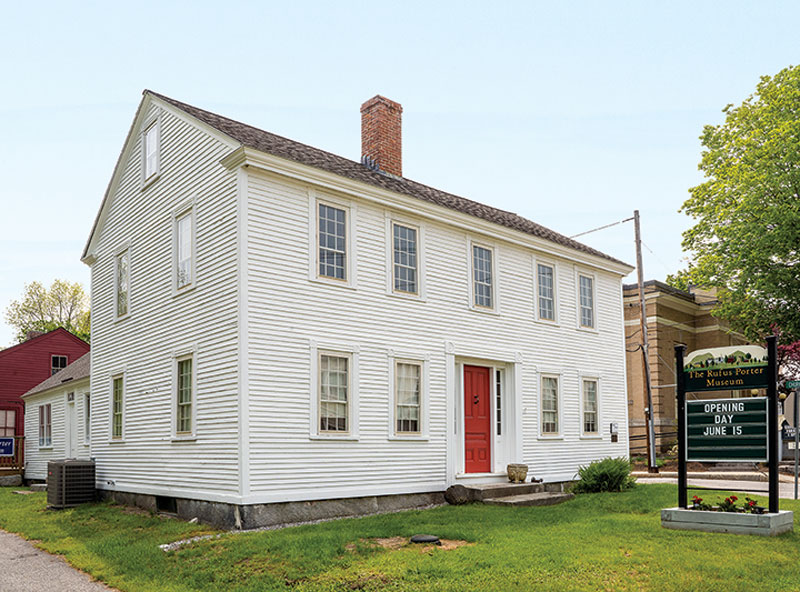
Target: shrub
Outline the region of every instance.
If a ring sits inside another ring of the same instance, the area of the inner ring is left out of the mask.
[[[631,466],[629,461],[623,457],[613,458],[609,457],[599,461],[595,461],[586,466],[580,467],[578,471],[579,480],[572,490],[578,493],[589,493],[609,491],[622,491],[635,487],[635,478],[630,475]]]

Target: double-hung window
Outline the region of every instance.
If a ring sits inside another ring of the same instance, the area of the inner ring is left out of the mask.
[[[584,379],[582,382],[583,397],[582,404],[583,413],[582,424],[582,430],[584,434],[590,435],[594,435],[598,433],[598,381],[590,379]]]
[[[350,390],[350,356],[321,353],[319,357],[319,427],[320,433],[348,434],[350,428],[349,424]]]
[[[160,162],[159,147],[160,140],[159,125],[158,121],[155,121],[145,130],[142,136],[142,151],[143,181],[146,182],[157,175],[159,171]]]
[[[47,404],[39,406],[39,447],[48,447],[52,446],[52,425],[51,404]]]
[[[124,380],[122,376],[113,377],[112,384],[111,428],[111,433],[112,439],[121,439],[123,436],[124,388]]]
[[[318,264],[318,276],[344,281],[348,280],[347,257],[348,238],[347,233],[347,210],[320,202],[317,204]]]
[[[51,375],[53,375],[67,367],[68,363],[68,359],[67,356],[61,355],[51,355]]]
[[[539,320],[555,321],[555,293],[554,270],[553,266],[540,263],[537,266],[537,281],[538,303],[538,316]]]
[[[477,245],[472,245],[473,296],[473,306],[492,309],[494,305],[493,283],[494,281],[493,264],[493,252],[491,249]]]
[[[176,234],[175,243],[176,254],[175,255],[175,286],[178,291],[189,287],[193,284],[194,278],[194,222],[193,209],[181,213],[175,220],[175,230]]]
[[[558,435],[560,430],[559,421],[559,394],[558,377],[544,376],[541,383],[541,433],[544,435]]]
[[[179,435],[191,434],[193,430],[192,422],[193,418],[193,358],[188,357],[177,361],[176,411],[176,433]]]
[[[0,437],[14,437],[16,434],[15,428],[16,414],[16,410],[0,410]]]
[[[579,274],[579,304],[580,326],[586,328],[595,328],[595,307],[594,284],[594,278],[591,276]]]
[[[126,250],[116,254],[115,269],[115,291],[116,295],[115,300],[116,314],[117,318],[127,316],[129,309],[129,252]]]
[[[422,407],[422,364],[411,362],[397,362],[395,368],[395,402],[396,406],[395,417],[395,431],[397,435],[413,435],[421,433]]]
[[[393,264],[393,291],[409,294],[419,294],[418,269],[418,229],[392,222]]]

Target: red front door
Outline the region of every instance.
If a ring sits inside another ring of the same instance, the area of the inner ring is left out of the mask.
[[[471,366],[464,365],[465,454],[465,473],[486,473],[491,472],[491,428],[490,369],[485,367]]]

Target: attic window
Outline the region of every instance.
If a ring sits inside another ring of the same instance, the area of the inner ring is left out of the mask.
[[[157,120],[150,125],[145,130],[142,137],[142,153],[143,175],[143,181],[148,182],[158,174],[160,166],[160,152],[159,148],[160,138],[159,124]]]
[[[66,368],[68,360],[67,356],[59,355],[51,355],[51,375],[54,375],[62,369]]]

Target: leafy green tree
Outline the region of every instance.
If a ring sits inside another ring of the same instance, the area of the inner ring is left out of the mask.
[[[762,76],[754,94],[737,107],[730,105],[724,108],[725,121],[717,126],[706,126],[701,137],[703,151],[699,168],[706,175],[706,181],[690,190],[690,197],[680,210],[695,219],[695,225],[683,234],[683,248],[691,253],[689,268],[668,280],[675,286],[684,287],[689,284],[717,288],[719,301],[715,315],[728,321],[732,327],[756,342],[777,330],[784,345],[800,341],[800,67],[791,66],[772,76]]]
[[[21,299],[12,301],[6,309],[6,321],[16,329],[16,339],[20,342],[25,340],[29,331],[49,331],[62,327],[84,340],[89,342],[90,332],[90,320],[89,299],[80,283],[73,283],[62,280],[55,280],[49,288],[35,281],[25,285],[24,293]]]

